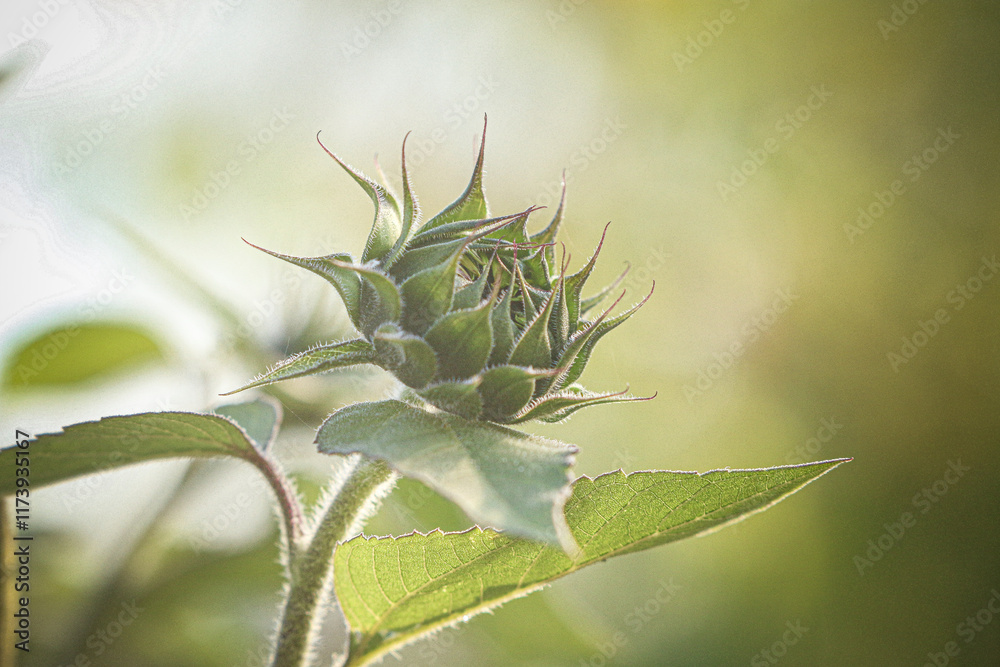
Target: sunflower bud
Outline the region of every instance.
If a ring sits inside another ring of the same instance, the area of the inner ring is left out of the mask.
[[[452,204],[422,224],[406,167],[405,138],[402,153],[402,197],[351,167],[323,147],[366,191],[375,206],[374,224],[359,262],[347,254],[302,258],[263,251],[320,275],[337,289],[361,338],[318,346],[281,362],[240,390],[366,362],[387,369],[427,405],[470,419],[509,424],[530,420],[559,421],[585,406],[638,399],[619,393],[592,393],[577,383],[599,339],[630,317],[649,297],[613,318],[610,313],[621,298],[595,316],[591,315],[625,276],[586,299],[582,293],[603,244],[603,236],[592,257],[580,270],[568,276],[565,255],[556,262],[555,239],[565,212],[565,182],[560,203],[549,225],[533,235],[527,232],[528,221],[536,206],[512,215],[491,218],[482,185],[485,131],[471,179],[464,193]]]

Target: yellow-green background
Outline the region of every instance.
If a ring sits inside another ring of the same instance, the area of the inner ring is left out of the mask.
[[[655,293],[643,310],[599,347],[583,379],[589,388],[658,395],[650,402],[585,410],[564,424],[531,429],[581,446],[576,472],[766,466],[788,463],[828,419],[843,426],[811,458],[855,458],[780,506],[720,533],[605,563],[400,654],[404,665],[603,665],[600,649],[620,630],[626,638],[608,665],[749,665],[797,622],[808,629],[780,660],[783,665],[921,665],[954,640],[961,652],[950,664],[993,665],[1000,656],[1000,618],[965,643],[956,628],[1000,587],[997,442],[1000,423],[1000,276],[959,309],[947,297],[1000,248],[998,153],[1000,12],[994,2],[898,2],[906,23],[887,33],[893,2],[340,2],[221,1],[62,4],[39,37],[52,45],[41,68],[0,106],[2,345],[6,373],[0,427],[40,433],[99,416],[157,409],[202,410],[285,351],[347,334],[334,291],[244,245],[240,238],[293,255],[360,250],[372,218],[366,196],[315,144],[315,134],[350,162],[370,171],[373,152],[398,184],[399,145],[408,130],[412,175],[425,213],[433,214],[460,193],[469,174],[483,113],[489,113],[486,188],[493,212],[508,213],[540,200],[565,168],[570,179],[565,240],[576,267],[588,257],[606,221],[612,222],[594,283],[609,281],[630,261],[627,300],[637,300],[656,282]],[[107,581],[183,470],[160,463],[36,493],[33,650],[23,665],[61,665],[81,652],[96,665],[253,665],[271,630],[280,583],[266,494],[260,494],[209,549],[194,557],[189,540],[248,484],[249,472],[222,463],[206,469],[196,494],[176,504],[119,580]],[[279,453],[310,495],[330,472],[329,461],[311,453],[311,431],[331,409],[388,391],[383,374],[367,371],[290,384]],[[375,533],[467,525],[452,507],[405,484],[369,528]],[[78,338],[53,360],[47,381],[25,385],[15,373],[24,344],[62,325],[121,324]],[[86,643],[55,649],[65,636],[83,639],[107,625],[106,612],[134,599],[144,611],[100,657]],[[252,329],[253,359],[224,345],[235,324],[219,318],[175,271],[212,290]],[[854,560],[907,510],[917,519],[886,555],[860,575]],[[843,228],[898,178],[906,191],[853,243]],[[913,358],[893,371],[888,358],[941,307],[950,318]],[[773,137],[778,149],[725,201],[717,184]],[[959,138],[914,182],[904,163],[949,129]],[[688,401],[684,388],[737,342],[744,351],[702,394]],[[970,469],[923,515],[913,497],[942,478],[951,460]],[[195,216],[181,210],[232,159],[241,171]],[[790,138],[775,124],[807,101],[814,87],[831,93]],[[75,170],[61,170],[69,149],[109,120],[112,129]],[[778,289],[796,298],[767,330],[750,340],[745,327],[770,308]],[[278,113],[293,116],[251,160],[239,147]],[[5,10],[5,43],[41,6],[27,1]],[[637,623],[635,614],[670,580],[681,588],[661,609]],[[164,269],[111,219],[123,219],[179,270]],[[149,67],[162,73],[126,114],[115,103],[143,82]],[[582,153],[611,122],[613,141],[591,160]],[[702,52],[679,68],[677,58],[701,32]],[[103,585],[104,613],[86,606]],[[112,371],[81,380],[104,358]]]

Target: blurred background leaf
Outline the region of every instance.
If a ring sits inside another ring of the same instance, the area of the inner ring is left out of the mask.
[[[49,329],[18,347],[11,354],[4,372],[3,388],[10,391],[26,389],[50,389],[57,385],[72,385],[113,373],[131,371],[138,366],[163,359],[163,352],[152,334],[143,327],[127,323],[98,322],[90,324],[76,324]]]

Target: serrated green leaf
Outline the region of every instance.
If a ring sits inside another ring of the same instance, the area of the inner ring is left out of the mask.
[[[719,470],[703,473],[657,471],[632,473],[612,472],[595,478],[579,477],[565,506],[566,519],[581,550],[572,557],[550,546],[478,528],[459,533],[412,534],[396,538],[358,537],[341,544],[334,556],[335,591],[352,631],[352,649],[348,665],[363,665],[419,637],[539,589],[551,581],[608,558],[642,550],[715,530],[769,507],[849,459],[842,459],[792,466],[752,470]]]
[[[335,154],[327,149],[320,140],[320,145],[326,153],[338,163],[344,170],[348,172],[363,189],[372,201],[376,209],[373,225],[362,256],[362,262],[367,262],[373,259],[378,260],[384,259],[390,252],[401,233],[402,223],[398,215],[398,205],[394,206],[390,201],[383,187],[343,161]]]
[[[378,357],[378,364],[390,371],[402,382],[409,387],[419,389],[427,385],[434,377],[437,367],[436,356],[432,348],[423,339],[403,331],[395,324],[382,325],[375,333],[373,341]]]
[[[11,390],[50,388],[56,385],[70,385],[161,359],[163,353],[154,338],[141,327],[127,323],[95,322],[93,323],[58,326],[43,332],[21,345],[10,354],[3,376],[3,388]]]
[[[454,202],[427,222],[420,231],[430,230],[453,221],[480,219],[488,217],[488,206],[483,191],[482,178],[485,144],[486,123],[484,117],[484,128],[477,159],[471,179],[464,193]]]
[[[361,324],[360,314],[361,292],[361,279],[357,272],[344,267],[353,265],[353,261],[350,255],[345,253],[335,253],[327,256],[311,258],[303,258],[277,253],[255,245],[243,239],[245,243],[267,254],[308,270],[325,279],[336,288],[342,299],[352,323],[360,330]]]
[[[377,363],[376,350],[370,342],[360,339],[342,342],[317,346],[279,362],[275,367],[242,387],[222,394],[224,396],[240,392],[252,388],[271,384],[275,382],[322,373],[338,368],[365,363]]]
[[[466,379],[481,371],[486,365],[492,346],[492,333],[490,323],[491,301],[483,301],[478,307],[466,310],[453,311],[442,317],[429,329],[424,337],[436,353],[438,364],[436,378],[440,380],[457,379]]]
[[[31,463],[31,488],[35,489],[81,476],[110,470],[137,463],[168,458],[204,458],[231,456],[245,460],[260,468],[262,456],[240,427],[222,416],[177,412],[161,412],[112,417],[67,426],[62,432],[44,434],[29,442],[28,453]],[[16,447],[0,449],[0,467],[13,471]],[[16,490],[15,475],[0,476],[0,494],[11,494]]]
[[[272,399],[258,398],[248,402],[228,404],[214,408],[213,413],[232,419],[244,429],[251,440],[262,451],[268,450],[280,426],[281,409]]]
[[[561,508],[568,492],[568,468],[572,464],[575,447],[481,421],[471,421],[446,412],[432,413],[399,401],[354,404],[335,412],[319,429],[317,443],[320,451],[331,454],[348,454],[356,452],[385,461],[403,475],[417,479],[460,506],[474,521],[535,539],[572,546],[568,541]]]

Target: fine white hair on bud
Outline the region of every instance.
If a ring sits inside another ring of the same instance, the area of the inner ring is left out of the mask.
[[[260,250],[321,276],[339,292],[359,338],[318,346],[283,361],[239,390],[358,364],[374,364],[390,372],[426,405],[470,419],[510,424],[533,420],[558,422],[584,407],[605,403],[644,400],[624,393],[593,393],[577,383],[598,341],[634,314],[650,295],[618,315],[610,315],[625,293],[603,312],[598,308],[613,291],[618,281],[586,298],[583,293],[604,242],[607,226],[591,258],[577,273],[569,274],[565,248],[557,263],[555,246],[566,208],[565,178],[559,204],[551,221],[540,232],[528,233],[528,220],[538,207],[502,216],[492,216],[483,190],[486,120],[472,176],[464,192],[446,208],[419,225],[419,209],[407,171],[405,137],[402,152],[402,195],[394,194],[376,162],[380,183],[361,173],[323,146],[324,150],[363,187],[375,206],[374,223],[359,261],[346,253],[304,258]]]

